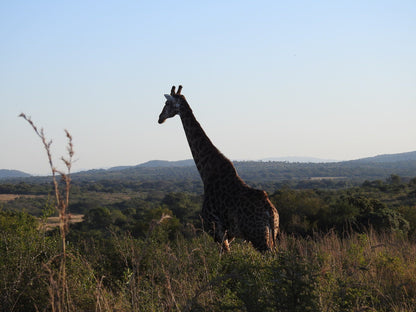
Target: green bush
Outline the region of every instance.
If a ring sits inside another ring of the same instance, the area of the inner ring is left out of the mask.
[[[296,239],[288,237],[286,241],[287,246],[277,251],[264,254],[260,254],[248,244],[236,245],[231,253],[222,257],[220,274],[217,278],[223,281],[218,289],[217,311],[319,311],[319,299],[317,290],[319,269],[317,260],[311,255],[305,256],[305,251],[310,247],[298,245]]]
[[[44,235],[43,231],[39,230],[39,222],[33,217],[25,213],[17,213],[0,211],[0,306],[2,311],[34,311],[36,306],[41,307],[48,301],[48,293],[43,283],[44,271],[42,264],[54,254],[57,244],[55,237],[49,237]]]

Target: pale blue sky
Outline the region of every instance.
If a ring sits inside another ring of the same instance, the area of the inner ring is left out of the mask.
[[[65,127],[73,134],[76,154],[75,170],[137,164],[153,159],[179,160],[191,157],[179,117],[157,125],[157,119],[171,86],[180,84],[197,118],[218,148],[231,159],[255,159],[284,156],[306,156],[343,160],[416,150],[416,1],[257,1],[3,1],[0,5],[0,147],[0,169],[16,169],[37,174],[48,173],[46,157],[38,138],[18,114],[24,111],[53,141],[53,151],[56,157],[65,155]]]

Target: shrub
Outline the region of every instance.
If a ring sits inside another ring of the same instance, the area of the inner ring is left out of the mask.
[[[42,278],[44,272],[42,263],[51,257],[55,253],[57,241],[54,237],[46,237],[43,232],[39,230],[39,223],[35,218],[25,213],[20,213],[4,212],[0,211],[0,306],[2,311],[25,311],[34,310],[36,306],[41,308],[48,299],[48,293]]]

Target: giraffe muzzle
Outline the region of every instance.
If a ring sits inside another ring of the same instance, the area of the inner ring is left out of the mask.
[[[161,124],[165,122],[163,121],[167,120],[161,116],[159,116],[158,123]]]

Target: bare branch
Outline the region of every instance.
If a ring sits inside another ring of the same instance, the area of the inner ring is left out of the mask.
[[[66,259],[67,255],[66,248],[66,235],[68,231],[69,223],[69,218],[67,210],[69,203],[70,181],[71,183],[70,174],[74,152],[73,148],[72,137],[69,132],[65,130],[66,135],[68,139],[68,145],[67,150],[69,155],[68,159],[61,157],[67,169],[67,174],[59,170],[53,165],[51,149],[52,140],[47,141],[43,128],[39,131],[31,119],[31,118],[22,113],[18,116],[25,119],[31,126],[35,132],[41,139],[47,154],[49,163],[52,173],[52,177],[56,199],[56,203],[55,207],[59,214],[59,225],[62,244],[62,256],[60,268],[60,272],[58,276],[58,282],[55,281],[52,275],[50,275],[50,282],[51,286],[50,293],[52,304],[52,310],[55,310],[55,302],[58,297],[58,311],[67,310],[71,303],[71,300],[68,287],[66,280]],[[64,190],[62,192],[57,181],[56,172],[60,175],[65,186]],[[53,287],[54,284],[60,285],[60,288]]]

